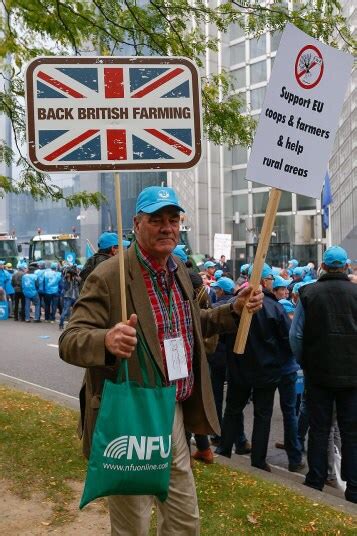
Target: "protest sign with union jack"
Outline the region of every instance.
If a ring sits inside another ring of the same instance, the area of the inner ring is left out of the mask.
[[[29,158],[36,170],[52,172],[75,171],[182,169],[193,167],[199,161],[201,154],[201,121],[198,70],[191,61],[183,58],[158,58],[150,57],[126,58],[104,57],[97,58],[85,57],[52,57],[48,58],[37,58],[29,64],[26,74],[27,128]]]

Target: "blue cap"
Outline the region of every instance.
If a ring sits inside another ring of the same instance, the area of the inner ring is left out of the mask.
[[[106,249],[112,247],[118,247],[118,237],[117,233],[108,232],[104,232],[99,238],[98,241],[98,245],[99,249]]]
[[[210,261],[206,261],[204,264],[204,269],[207,270],[207,269],[212,267],[216,267],[216,264],[214,262]]]
[[[340,268],[345,266],[348,258],[347,253],[342,247],[338,246],[330,246],[325,252],[323,258],[323,262],[326,266],[331,267]]]
[[[56,262],[52,262],[50,266],[52,268],[50,269],[56,270],[58,266]]]
[[[284,308],[287,314],[288,313],[294,313],[295,309],[295,305],[289,300],[285,299],[280,299],[279,302]]]
[[[249,274],[248,273],[249,267],[251,265],[247,264],[243,264],[240,269],[240,274],[245,275]]]
[[[185,263],[188,259],[188,257],[184,250],[185,246],[186,245],[179,244],[181,245],[177,245],[172,252],[172,254],[180,258],[181,261]]]
[[[221,269],[217,270],[216,270],[214,274],[214,277],[216,281],[221,278],[223,274],[223,270],[219,270]]]
[[[277,267],[272,267],[272,271],[274,276],[279,275],[281,271],[281,268]]]
[[[271,267],[268,264],[264,263],[262,272],[261,277],[261,279],[264,279],[274,275]],[[252,264],[251,264],[248,271],[249,277],[252,274],[254,265]]]
[[[129,240],[122,240],[123,248],[125,249],[129,247],[131,243]]]
[[[352,263],[351,259],[348,258],[346,261],[346,264],[351,264]]]
[[[229,294],[233,294],[234,288],[235,288],[235,284],[233,280],[227,277],[222,277],[217,281],[213,282],[210,286],[215,288],[219,288],[223,290],[225,293]]]
[[[306,285],[308,283],[305,283],[301,281],[301,282],[296,283],[293,287],[292,292],[294,294],[298,294],[299,290],[302,286]]]
[[[174,190],[168,187],[151,186],[144,189],[139,195],[137,199],[136,208],[136,214],[142,212],[150,214],[155,212],[163,208],[168,206],[172,206],[176,207],[180,211],[185,212],[183,208],[179,204],[178,199]]]
[[[288,261],[288,264],[291,264],[294,268],[298,266],[299,262],[299,261],[295,259],[292,259]]]
[[[291,280],[284,279],[284,278],[278,275],[275,275],[274,278],[273,285],[273,289],[281,287],[288,287],[291,282]]]
[[[0,261],[0,266],[1,266],[5,265],[5,261],[1,260]]]
[[[304,267],[295,267],[293,271],[293,274],[294,276],[303,277],[303,276],[306,272]]]

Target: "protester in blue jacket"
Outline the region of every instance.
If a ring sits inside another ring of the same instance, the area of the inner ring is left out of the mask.
[[[57,271],[57,263],[53,262],[50,268],[48,268],[44,271],[43,280],[44,297],[45,311],[45,321],[48,322],[54,323],[60,292],[60,285],[62,277],[60,272]]]
[[[40,322],[40,300],[38,292],[38,280],[37,276],[34,272],[38,265],[29,265],[29,271],[23,275],[21,282],[22,284],[22,289],[25,296],[25,321],[30,323],[30,308],[32,302],[35,307],[35,322]]]
[[[3,291],[6,295],[6,288],[8,287],[9,279],[11,282],[11,277],[7,270],[5,268],[5,261],[0,261],[0,288],[4,290]]]

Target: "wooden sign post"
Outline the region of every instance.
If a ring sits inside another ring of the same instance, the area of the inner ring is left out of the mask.
[[[272,188],[270,195],[259,241],[256,254],[254,260],[254,265],[252,274],[250,279],[250,283],[252,287],[252,293],[259,287],[263,266],[266,258],[278,208],[282,192],[276,188]],[[238,354],[243,354],[244,352],[251,322],[252,316],[245,307],[242,314],[236,339],[234,348],[234,352]]]
[[[126,304],[125,281],[124,258],[123,238],[122,225],[121,198],[120,176],[118,172],[115,172],[114,174],[116,207],[117,217],[118,245],[119,276],[120,285],[121,305],[121,321],[126,323],[127,319],[127,308]]]

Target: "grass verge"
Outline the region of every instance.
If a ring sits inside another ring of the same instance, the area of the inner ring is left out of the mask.
[[[71,480],[83,480],[85,476],[85,463],[81,455],[79,443],[76,435],[77,413],[31,395],[0,386],[0,474],[12,482],[13,490],[22,496],[27,496],[34,491],[41,491],[54,505],[54,522],[68,522],[68,506],[73,498],[73,493],[66,481]],[[357,519],[309,500],[278,485],[266,482],[250,475],[216,464],[209,466],[196,463],[194,468],[201,518],[201,536],[257,534],[267,536],[280,536],[313,533],[317,535],[357,535]]]

